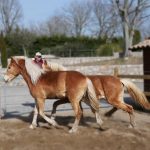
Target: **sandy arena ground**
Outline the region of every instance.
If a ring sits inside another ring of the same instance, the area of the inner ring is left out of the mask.
[[[72,111],[62,112],[61,111],[57,112],[57,116],[56,120],[62,127],[62,129],[57,129],[50,126],[41,119],[39,123],[41,127],[39,127],[34,130],[29,129],[31,118],[30,116],[24,117],[20,116],[16,116],[16,118],[5,118],[0,121],[0,150],[150,150],[150,114],[148,113],[135,112],[135,117],[137,125],[136,129],[128,128],[129,118],[128,114],[120,110],[117,112],[110,118],[103,117],[103,113],[109,109],[103,108],[101,113],[104,123],[103,127],[108,129],[104,131],[100,131],[97,124],[95,123],[95,119],[93,114],[88,110],[84,110],[84,117],[86,125],[81,124],[77,133],[73,134],[68,133],[70,127],[71,127],[74,120],[74,115]]]

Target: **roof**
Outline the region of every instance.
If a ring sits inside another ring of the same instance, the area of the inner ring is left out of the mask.
[[[135,45],[133,45],[132,47],[128,48],[133,51],[142,50],[149,48],[150,48],[150,38],[148,38],[143,41]]]

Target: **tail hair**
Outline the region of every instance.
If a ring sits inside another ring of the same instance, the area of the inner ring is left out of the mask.
[[[127,88],[127,90],[133,99],[135,100],[142,106],[146,109],[150,109],[150,103],[147,99],[145,95],[135,84],[128,80],[122,79],[121,80],[121,81],[126,88]]]
[[[98,111],[99,109],[99,102],[96,95],[94,87],[91,80],[87,78],[88,87],[87,88],[87,96],[90,103],[90,105],[94,110]]]

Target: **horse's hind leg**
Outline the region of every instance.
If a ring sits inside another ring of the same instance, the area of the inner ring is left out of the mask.
[[[53,104],[51,116],[51,119],[55,119],[56,114],[56,110],[58,106],[64,104],[69,103],[71,102],[67,99],[60,99],[56,101],[53,103]],[[82,123],[85,124],[86,124],[84,120],[83,114],[84,113],[82,113],[81,118]],[[79,104],[80,105],[81,111],[83,112],[83,107],[82,109],[81,100]]]
[[[128,112],[129,116],[130,116],[130,126],[129,127],[133,127],[134,129],[135,125],[137,124],[135,123],[134,110],[133,110],[133,107],[131,105],[128,105],[128,104],[122,104],[123,105],[123,108],[126,112]],[[125,105],[125,106],[124,105]],[[124,107],[125,107],[125,108]]]
[[[80,119],[81,119],[82,114],[82,110],[81,109],[78,101],[72,101],[71,103],[75,113],[75,121],[72,127],[69,131],[69,133],[73,133],[77,131]]]
[[[114,107],[103,115],[107,116],[105,117],[111,117],[113,113],[115,113],[118,109],[115,107]]]
[[[128,108],[129,106],[132,107],[131,110],[132,108],[132,113],[129,113],[130,121],[130,125],[129,126],[130,128],[134,128],[136,125],[135,120],[135,116],[133,112],[133,108],[133,107],[129,105]]]
[[[113,95],[109,95],[111,96],[107,95],[107,99],[109,103],[113,105],[114,113],[117,109],[121,109],[127,112],[128,112],[128,113],[130,117],[130,124],[133,128],[135,125],[134,116],[133,112],[133,108],[132,106],[125,103],[124,104],[123,97],[124,91],[123,86],[121,90],[120,88],[120,90],[116,92],[117,93],[112,96]]]
[[[133,107],[130,105],[126,104],[123,102],[119,102],[117,105],[116,103],[116,107],[121,109],[127,112],[128,112],[128,113],[130,117],[130,127],[135,127],[134,112],[133,114],[134,110],[133,112]]]
[[[96,119],[96,121],[100,128],[100,130],[104,130],[102,127],[103,122],[100,116],[99,110],[97,111],[91,107],[90,103],[88,103],[90,102],[85,99],[84,101],[89,107],[90,105],[91,110],[94,114]]]
[[[94,110],[91,106],[92,113],[93,112],[95,115],[96,121],[100,128],[100,130],[104,130],[102,126],[103,122],[100,116],[100,115],[99,111]]]
[[[81,103],[81,100],[79,104],[82,112],[81,119],[81,123],[85,125],[86,125],[86,123],[84,119],[83,112],[82,101]]]
[[[60,99],[56,101],[53,103],[52,113],[51,114],[51,119],[53,119],[54,121],[56,114],[56,110],[59,105],[69,103],[71,103],[67,100],[69,99]]]

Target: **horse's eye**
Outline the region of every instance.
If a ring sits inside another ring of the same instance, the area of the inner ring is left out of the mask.
[[[10,67],[9,65],[8,69],[12,68]]]

